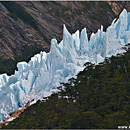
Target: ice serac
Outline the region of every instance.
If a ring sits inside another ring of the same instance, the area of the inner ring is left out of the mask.
[[[106,32],[103,32],[103,25],[100,30],[99,28],[96,34],[92,33],[89,42],[87,36],[86,27],[82,30],[80,35],[78,31],[71,35],[66,28],[64,24],[63,31],[63,40],[58,44],[56,39],[51,39],[51,47],[49,53],[41,52],[33,57],[31,59],[28,63],[24,62],[21,62],[17,64],[18,71],[15,71],[14,75],[8,76],[5,74],[0,75],[0,120],[1,120],[9,116],[9,114],[23,106],[27,103],[33,100],[37,101],[38,99],[42,100],[43,97],[51,95],[54,92],[58,92],[57,86],[59,86],[61,82],[68,82],[68,79],[75,76],[81,69],[82,71],[84,67],[83,65],[87,62],[98,63],[103,61],[105,57],[109,57],[125,51],[121,48],[125,45],[130,42],[130,14],[124,9],[120,16],[118,20],[113,20],[112,25],[107,28]]]
[[[80,48],[81,54],[85,54],[83,53],[88,52],[88,37],[86,32],[86,28],[85,28],[81,31],[80,42]]]
[[[4,74],[0,75],[0,91],[2,87],[2,86],[6,84],[8,81],[9,76],[6,75],[8,74]]]

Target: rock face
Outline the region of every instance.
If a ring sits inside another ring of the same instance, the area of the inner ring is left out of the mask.
[[[17,54],[22,54],[22,50],[27,46],[29,46],[34,45],[43,49],[48,49],[48,47],[47,45],[41,36],[37,31],[32,28],[28,25],[23,22],[23,21],[19,19],[16,21],[12,18],[9,15],[9,13],[7,9],[0,3],[0,57],[5,58],[14,58],[14,55]]]
[[[78,29],[80,30],[85,27],[87,27],[88,37],[90,36],[92,32],[96,32],[96,30],[100,28],[101,25],[103,25],[105,30],[112,21],[123,9],[125,7],[129,12],[130,10],[130,2],[86,2],[52,2],[44,2],[46,1],[39,2],[41,1],[33,2],[30,1],[26,2],[20,1],[18,2],[14,2],[22,6],[25,10],[27,12],[31,15],[36,22],[38,27],[40,31],[40,33],[33,28],[28,24],[24,23],[19,17],[16,21],[9,15],[10,13],[8,9],[1,3],[0,4],[0,58],[11,58],[13,59],[15,55],[21,55],[26,47],[35,46],[39,48],[48,52],[50,47],[50,42],[52,38],[57,38],[58,42],[59,43],[62,39],[62,32],[63,24],[66,24],[67,27],[70,32],[73,33]]]
[[[62,40],[62,32],[63,24],[66,24],[66,26],[69,30],[72,34],[73,33],[78,29],[80,29],[80,30],[85,27],[87,27],[87,32],[89,33],[89,37],[92,32],[96,32],[99,27],[100,29],[101,24],[103,24],[102,19],[104,17],[104,20],[108,20],[106,22],[107,26],[111,23],[113,18],[115,17],[108,3],[104,2],[17,2],[21,5],[26,9],[26,11],[30,13],[31,15],[37,22],[38,23],[41,30],[48,38],[50,40],[53,38],[57,38],[58,42]],[[99,15],[98,13],[100,13],[100,17]],[[105,18],[104,16],[105,14],[106,16]],[[106,10],[103,9],[106,8]]]
[[[111,7],[114,13],[118,16],[123,9],[126,8],[128,12],[129,10],[130,12],[130,2],[128,1],[115,1],[111,2],[113,1],[108,1],[108,3]]]
[[[95,32],[99,28],[102,23],[106,28],[112,21],[112,20],[115,16],[108,3],[104,2],[39,2],[35,2],[27,1],[29,2],[24,2],[18,1],[20,2],[14,2],[24,7],[25,11],[27,12],[34,18],[41,33],[40,33],[24,22],[19,18],[15,20],[9,15],[10,13],[8,9],[1,3],[0,4],[0,58],[14,58],[14,55],[18,55],[22,54],[24,49],[28,46],[36,46],[42,50],[49,51],[50,44],[50,40],[53,38],[57,38],[58,42],[61,41],[62,37],[62,32],[63,24],[65,23],[68,29],[71,33],[76,31],[77,29],[81,30],[82,28],[87,27],[88,37],[93,32]]]

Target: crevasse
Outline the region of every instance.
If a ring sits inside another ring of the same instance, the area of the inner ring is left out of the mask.
[[[51,39],[51,47],[49,53],[43,52],[32,57],[29,63],[21,62],[17,64],[18,71],[15,71],[14,75],[8,76],[5,74],[0,75],[0,121],[5,118],[9,116],[9,114],[23,106],[27,103],[32,100],[38,100],[43,98],[43,97],[51,95],[52,92],[57,92],[57,86],[59,86],[61,82],[67,82],[69,78],[73,77],[81,70],[85,67],[83,65],[87,62],[98,63],[103,61],[105,57],[109,57],[118,53],[122,53],[125,51],[121,48],[128,43],[130,43],[130,14],[124,9],[120,15],[118,20],[113,20],[112,24],[107,28],[106,32],[103,32],[103,26],[98,30],[96,34],[92,33],[89,42],[86,31],[86,27],[82,31],[79,37],[79,31],[71,35],[68,31],[64,24],[63,31],[63,39],[59,45],[56,39]]]

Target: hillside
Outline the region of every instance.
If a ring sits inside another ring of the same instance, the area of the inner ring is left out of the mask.
[[[23,54],[23,50],[30,46],[36,46],[47,52],[49,50],[50,44],[50,40],[53,38],[57,38],[60,42],[62,38],[62,32],[63,24],[66,24],[67,27],[71,33],[76,31],[77,29],[81,29],[87,26],[87,30],[89,34],[96,31],[100,26],[101,24],[107,26],[110,24],[115,16],[108,3],[104,2],[1,2],[0,4],[1,8],[0,13],[1,17],[0,22],[1,33],[0,37],[1,41],[1,49],[2,47],[0,54],[2,58],[9,58],[13,59],[15,55],[19,55]],[[102,21],[103,16],[104,17],[104,21]],[[95,7],[97,11],[99,12],[95,11]],[[95,22],[95,24],[92,23]]]
[[[49,53],[43,51],[31,58],[31,59],[28,63],[24,61],[17,64],[18,70],[15,70],[14,74],[10,76],[6,74],[0,74],[0,109],[1,110],[0,115],[0,121],[10,116],[10,114],[24,106],[29,102],[33,100],[37,101],[41,100],[45,97],[49,96],[53,93],[58,91],[57,87],[59,86],[61,82],[67,83],[69,78],[75,77],[78,72],[83,70],[85,66],[83,66],[86,62],[90,62],[96,64],[104,61],[105,57],[110,57],[113,55],[121,54],[126,51],[121,48],[130,43],[130,32],[129,28],[130,24],[130,14],[125,8],[121,13],[118,20],[114,19],[111,25],[107,29],[105,33],[103,30],[103,26],[101,26],[101,29],[98,29],[97,33],[91,35],[89,42],[88,37],[86,32],[86,28],[82,29],[81,34],[78,29],[74,34],[70,34],[65,25],[63,29],[63,39],[59,45],[56,39],[51,39],[51,47]]]
[[[38,100],[49,95],[53,92],[57,92],[57,86],[59,86],[60,82],[65,82],[58,88],[62,91],[44,99],[46,101],[36,103],[34,108],[28,109],[24,108],[26,115],[26,117],[20,120],[22,127],[31,128],[117,128],[118,125],[129,125],[129,114],[127,110],[129,107],[129,89],[127,88],[129,85],[129,48],[124,55],[111,56],[125,52],[121,48],[130,42],[129,35],[130,13],[127,13],[129,2],[81,2],[50,2],[46,3],[42,2],[0,2],[0,3],[8,13],[6,14],[14,21],[19,21],[33,29],[40,39],[29,33],[27,35],[32,41],[24,39],[27,44],[24,43],[15,45],[12,40],[18,36],[12,30],[7,29],[5,34],[0,38],[9,41],[11,37],[11,44],[3,44],[2,47],[6,45],[12,54],[12,57],[7,57],[3,54],[0,61],[0,73],[6,72],[6,74],[0,75],[0,111],[0,119],[1,121],[17,110],[17,113],[21,113],[18,109],[24,106],[33,100]],[[64,24],[63,33],[63,41],[59,44],[61,33],[59,35],[55,32],[57,23],[59,25],[66,21],[67,29]],[[73,32],[73,25],[82,27],[87,19],[88,24],[87,27],[88,37],[86,33],[86,28],[83,29],[80,35],[79,31],[72,35],[68,32]],[[120,15],[118,20],[114,19],[111,25],[107,28],[110,19],[112,18],[118,17],[120,10],[126,7]],[[70,77],[75,76],[79,70],[83,70],[83,65],[87,61],[89,62],[85,64],[86,68],[78,74],[76,79],[72,78],[66,83]],[[101,24],[103,24],[96,34],[89,35]],[[40,114],[41,108],[45,107],[42,117],[47,117],[47,120],[42,118]],[[48,44],[52,35],[54,39],[57,35],[58,43],[56,39],[51,40],[51,46]],[[31,111],[35,114],[31,115],[25,111]],[[83,23],[76,24],[79,18]],[[9,35],[12,35],[8,38],[7,31],[12,31]],[[110,59],[106,58],[102,64],[103,58],[112,56]],[[96,66],[92,63],[101,63]],[[18,69],[14,73],[14,69],[16,69],[16,64]],[[38,52],[40,53],[32,57],[32,56]],[[13,74],[12,76],[7,76],[7,74]],[[46,52],[39,52],[42,50],[45,50]],[[102,31],[107,29],[106,33]],[[50,47],[50,53],[47,53]],[[20,36],[25,36],[20,33]],[[25,61],[17,64],[20,61]],[[54,104],[54,109],[51,108]],[[37,118],[32,118],[32,115]],[[49,7],[47,10],[45,6]],[[51,29],[49,31],[47,26]],[[61,21],[56,22],[58,19]],[[43,44],[40,43],[42,40]]]
[[[6,73],[10,75],[15,71],[17,62],[22,61],[29,61],[32,56],[37,53],[44,50],[48,53],[50,46],[50,40],[53,38],[57,38],[58,42],[60,42],[62,38],[62,32],[63,24],[65,24],[71,33],[76,31],[78,29],[80,30],[85,27],[87,28],[88,36],[90,36],[92,32],[96,32],[102,24],[104,27],[104,29],[109,26],[114,18],[118,16],[121,11],[125,8],[130,12],[130,2],[101,2],[58,2],[59,1],[53,2],[36,2],[30,1],[26,2],[20,1],[18,2],[0,2],[0,8],[1,6],[0,15],[1,19],[0,20],[0,73]],[[6,70],[5,63],[8,68]]]
[[[60,42],[62,38],[62,32],[63,24],[65,24],[71,33],[76,31],[78,29],[80,30],[85,27],[87,28],[88,36],[90,36],[92,32],[96,32],[102,24],[104,27],[104,29],[109,26],[114,18],[118,16],[121,11],[125,8],[130,11],[130,1],[124,2],[96,2],[86,2],[88,1],[82,2],[57,2],[59,1],[51,2],[44,2],[46,1],[40,2],[29,1],[27,2],[19,1],[17,2],[0,2],[0,18],[1,16],[0,23],[0,73],[6,73],[10,75],[15,71],[17,62],[22,61],[29,61],[34,54],[38,53],[42,50],[48,52],[50,47],[50,40],[53,38],[57,38],[58,42]],[[8,69],[5,68],[8,67]]]
[[[11,128],[24,129],[30,129],[38,128],[45,129],[54,128],[61,129],[70,128],[68,129],[77,128],[88,128],[92,129],[97,128],[115,128],[115,129],[119,126],[124,126],[124,125],[128,126],[130,123],[130,114],[129,110],[130,106],[129,101],[130,103],[130,88],[129,90],[130,83],[129,78],[130,80],[130,49],[128,49],[127,52],[122,55],[113,56],[108,59],[106,58],[104,62],[99,64],[100,65],[95,65],[90,63],[86,63],[83,71],[79,72],[76,79],[73,78],[69,80],[69,83],[64,83],[58,88],[62,91],[49,97],[44,99],[43,102],[39,101],[35,104],[29,107],[21,115],[8,125],[3,127],[7,129]]]
[[[63,23],[65,24],[71,33],[76,31],[77,29],[81,30],[82,28],[87,27],[87,30],[89,37],[92,32],[96,32],[100,28],[101,24],[104,26],[104,29],[109,25],[116,16],[107,2],[43,2],[33,2],[29,1],[25,2],[18,1],[20,2],[0,2],[0,8],[1,6],[0,15],[1,18],[0,21],[0,73],[14,74],[13,73],[16,68],[17,62],[22,61],[29,61],[32,56],[37,53],[44,50],[48,53],[50,46],[50,39],[55,38],[60,42],[62,38]],[[8,67],[8,69],[5,68]]]

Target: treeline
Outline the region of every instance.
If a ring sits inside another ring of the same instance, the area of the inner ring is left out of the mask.
[[[44,101],[39,101],[35,104],[27,108],[21,115],[8,125],[3,127],[4,128],[9,129],[7,128],[30,129],[38,128],[45,129],[53,128],[60,129],[73,129],[73,128],[77,129],[88,128],[86,129],[103,128],[111,128],[116,129],[120,126],[128,126],[130,123],[130,65],[130,49],[126,49],[128,50],[122,55],[118,54],[117,56],[112,56],[110,59],[106,58],[104,62],[99,64],[100,65],[96,65],[89,63],[85,63],[85,69],[78,74],[76,79],[73,78],[69,80],[69,83],[62,83],[59,88],[61,91],[56,94],[52,94],[50,97],[46,98],[46,102]]]

